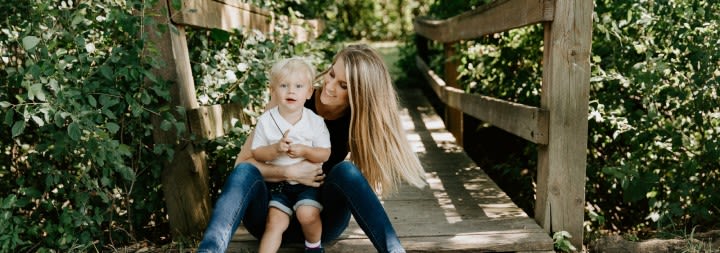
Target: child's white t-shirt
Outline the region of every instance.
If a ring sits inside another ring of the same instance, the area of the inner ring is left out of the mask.
[[[330,148],[331,144],[330,139],[329,132],[324,122],[324,119],[307,108],[303,108],[303,113],[300,120],[294,125],[290,124],[280,114],[277,106],[260,115],[256,126],[251,149],[254,150],[259,147],[266,146],[277,142],[282,138],[284,131],[290,130],[288,136],[291,139],[293,144],[302,144],[313,147]],[[304,160],[304,158],[291,158],[286,154],[282,154],[269,163],[276,165],[290,165]]]

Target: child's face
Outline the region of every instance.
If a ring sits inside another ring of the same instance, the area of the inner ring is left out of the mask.
[[[311,81],[305,76],[299,73],[293,72],[281,79],[279,83],[275,84],[272,88],[272,96],[278,99],[279,106],[285,109],[294,111],[302,109],[306,100],[310,98],[312,94],[312,88]]]

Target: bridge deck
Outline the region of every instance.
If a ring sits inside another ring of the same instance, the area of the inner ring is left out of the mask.
[[[410,252],[553,252],[552,241],[548,234],[521,210],[467,155],[462,148],[456,145],[454,137],[447,131],[443,122],[420,91],[413,89],[399,90],[403,106],[402,116],[409,140],[416,150],[428,176],[429,187],[418,189],[408,186],[402,187],[399,193],[382,201],[403,245]],[[352,220],[350,225],[341,238],[332,245],[326,247],[326,252],[376,252],[370,242],[356,223]],[[241,228],[237,232],[227,252],[256,252],[258,241]],[[299,248],[288,246],[279,252],[302,252]]]

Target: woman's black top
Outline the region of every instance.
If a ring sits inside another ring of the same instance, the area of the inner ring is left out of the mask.
[[[324,120],[329,132],[331,144],[331,154],[328,160],[322,166],[323,172],[327,174],[330,170],[333,167],[344,160],[349,151],[348,143],[350,123],[350,115],[349,111],[339,118],[334,120]],[[315,105],[315,94],[313,94],[309,100],[307,100],[304,106],[317,114],[317,109]]]

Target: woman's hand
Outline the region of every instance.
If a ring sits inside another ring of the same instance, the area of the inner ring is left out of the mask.
[[[285,169],[287,179],[301,183],[301,184],[313,187],[318,187],[322,184],[325,177],[323,173],[321,165],[316,163],[312,163],[307,161],[303,161],[298,163],[291,165]]]

